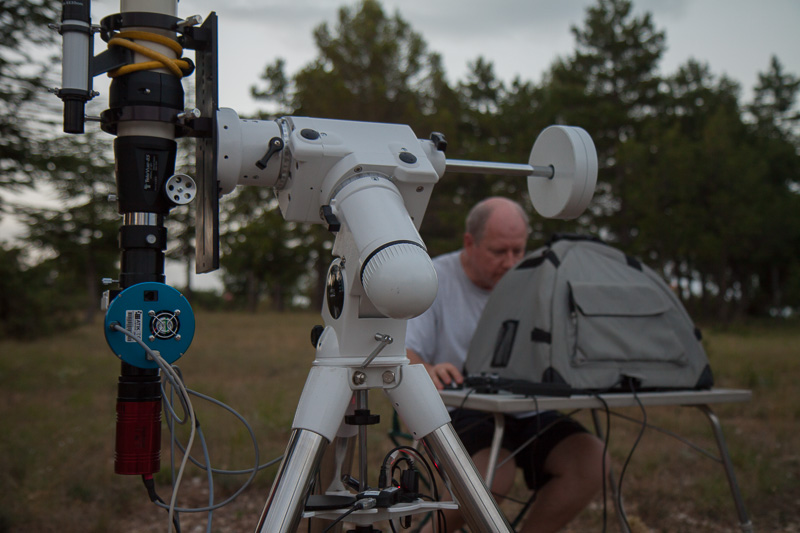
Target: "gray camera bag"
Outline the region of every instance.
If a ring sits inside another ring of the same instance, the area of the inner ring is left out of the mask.
[[[655,271],[618,250],[595,239],[576,236],[561,236],[553,239],[549,245],[530,253],[496,285],[475,331],[466,362],[467,376],[485,375],[533,382],[566,384],[575,389],[597,391],[635,387],[639,390],[711,388],[713,378],[699,332],[678,298]]]

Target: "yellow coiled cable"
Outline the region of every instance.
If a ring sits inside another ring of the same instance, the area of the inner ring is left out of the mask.
[[[184,76],[184,72],[192,69],[191,63],[184,59],[174,59],[149,48],[134,42],[130,39],[148,41],[167,46],[180,56],[183,50],[182,46],[173,39],[157,34],[141,31],[124,31],[116,34],[108,41],[108,46],[121,46],[146,56],[153,60],[145,62],[131,64],[109,71],[108,76],[112,78],[133,72],[144,70],[151,70],[161,68],[167,68],[171,73],[180,78]]]

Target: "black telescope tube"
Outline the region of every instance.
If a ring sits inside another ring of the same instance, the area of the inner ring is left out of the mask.
[[[160,375],[158,369],[143,369],[121,362],[116,408],[116,431],[114,461],[115,473],[123,475],[143,475],[154,474],[160,470],[161,440],[161,402]],[[161,217],[149,216],[157,222],[152,225],[139,224],[137,218],[149,218],[143,215],[138,217],[126,216],[125,223],[120,229],[121,262],[120,287],[124,289],[136,284],[149,281],[164,282],[164,248],[166,241],[166,230],[159,222]]]
[[[184,107],[184,93],[180,80],[173,75],[159,70],[130,72],[114,78],[109,88],[109,109],[101,114],[101,127],[105,132],[117,135],[114,144],[118,210],[124,217],[119,236],[121,256],[120,288],[124,289],[143,282],[165,283],[164,267],[167,233],[163,222],[174,204],[168,199],[164,189],[166,180],[174,174],[177,148],[174,138],[167,138],[174,130],[176,114]],[[127,475],[148,475],[160,471],[161,437],[161,395],[159,370],[138,368],[123,362],[118,382],[115,463],[115,473]],[[140,26],[157,28],[163,13],[137,13],[130,20]]]

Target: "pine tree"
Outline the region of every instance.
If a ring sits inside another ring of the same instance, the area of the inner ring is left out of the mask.
[[[337,24],[333,31],[326,22],[315,29],[314,38],[319,56],[292,76],[285,75],[283,61],[279,59],[266,67],[262,77],[267,87],[253,88],[252,93],[267,102],[272,108],[271,114],[309,116],[338,119],[409,124],[420,137],[425,137],[435,129],[446,132],[458,117],[447,102],[454,101],[445,80],[439,56],[428,51],[426,43],[399,14],[388,16],[376,0],[364,0],[353,7],[344,7],[339,10]],[[332,237],[321,225],[310,229],[314,237],[309,246],[314,257],[318,258],[314,264],[316,282],[311,292],[312,306],[321,308],[325,278],[329,262]]]

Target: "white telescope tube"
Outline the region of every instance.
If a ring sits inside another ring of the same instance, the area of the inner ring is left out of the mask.
[[[386,316],[396,319],[407,319],[420,315],[433,303],[438,289],[438,282],[435,270],[419,235],[405,207],[402,197],[394,184],[383,176],[376,174],[362,174],[352,178],[334,194],[331,204],[335,214],[351,233],[358,251],[361,268],[361,280],[365,293],[375,307]]]
[[[147,136],[158,137],[171,140],[175,140],[175,125],[169,122],[157,120],[132,120],[120,122],[117,127],[117,137],[132,136]],[[135,12],[142,12],[167,15],[177,17],[177,0],[120,0],[120,13]],[[136,43],[162,54],[171,59],[177,59],[177,53],[167,46],[159,43],[148,41],[139,41],[132,39]],[[127,27],[126,30],[140,30],[161,35],[173,39],[177,36],[175,32],[156,28],[142,27]],[[134,52],[134,63],[140,63],[150,61],[148,57],[138,52]],[[154,69],[154,72],[168,73],[168,69]]]

